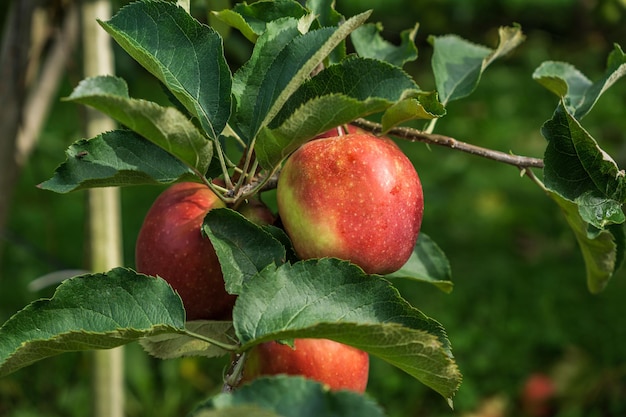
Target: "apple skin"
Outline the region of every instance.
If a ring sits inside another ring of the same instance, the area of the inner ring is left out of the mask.
[[[365,352],[350,346],[327,339],[294,339],[294,348],[274,341],[263,343],[254,347],[248,352],[243,371],[241,383],[249,382],[260,376],[284,374],[291,375],[300,375],[327,385],[332,390],[349,390],[363,393],[367,385],[369,373],[369,355]]]
[[[279,177],[276,196],[279,214],[283,225],[292,242],[297,255],[302,259],[333,257],[348,260],[358,265],[368,274],[386,274],[396,271],[404,265],[412,253],[420,230],[424,207],[422,186],[417,173],[411,162],[396,144],[388,138],[378,137],[368,134],[358,133],[312,140],[303,145],[288,158]]]
[[[553,414],[553,402],[556,396],[556,384],[550,376],[542,373],[532,373],[525,382],[523,388],[521,395],[522,409],[529,417],[547,417]]]
[[[213,320],[226,319],[230,317],[236,297],[225,292],[223,277],[217,256],[210,240],[202,235],[201,226],[205,216],[210,209],[225,207],[224,203],[204,184],[184,182],[172,185],[159,195],[147,213],[137,238],[135,254],[137,271],[144,274],[163,277],[178,293],[184,304],[187,320]]]

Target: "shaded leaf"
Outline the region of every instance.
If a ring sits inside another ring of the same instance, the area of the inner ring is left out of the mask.
[[[127,53],[163,83],[193,116],[197,117],[209,138],[215,140],[223,130],[230,116],[231,108],[231,73],[224,57],[222,40],[218,33],[208,26],[202,24],[189,15],[185,10],[170,2],[156,1],[138,1],[125,6],[109,21],[99,23]]]
[[[67,160],[57,168],[52,178],[40,184],[40,188],[62,193],[96,187],[121,186],[147,184],[166,184],[181,180],[193,180],[197,178],[193,171],[179,160],[158,146],[131,131],[123,130],[107,132],[88,140],[80,140],[71,145],[66,151]]]
[[[298,19],[309,13],[301,4],[294,0],[261,0],[251,4],[243,3],[238,3],[234,5],[232,9],[227,9],[213,13],[217,17],[224,22],[238,30],[251,42],[255,43],[260,35],[265,31],[268,23],[275,20],[286,17],[290,17]]]
[[[564,105],[559,105],[551,120],[547,121],[542,128],[542,134],[549,142],[544,155],[544,181],[546,187],[571,201],[579,204],[583,220],[600,229],[610,224],[621,223],[625,220],[621,205],[624,201],[624,171],[619,169],[617,165],[607,153],[602,150],[594,139],[580,124],[578,120],[565,109]]]
[[[519,26],[499,28],[499,41],[496,49],[492,49],[469,42],[455,35],[430,36],[429,41],[433,46],[434,50],[432,60],[432,66],[439,98],[444,105],[451,101],[466,97],[474,91],[478,84],[484,71],[494,60],[507,54],[523,42],[525,38]]]
[[[209,237],[219,259],[227,291],[232,294],[238,294],[244,282],[257,274],[271,264],[280,265],[286,261],[286,251],[283,245],[269,232],[263,227],[256,225],[234,210],[224,208],[211,210],[206,215],[203,225],[203,233]]]
[[[146,337],[139,340],[142,347],[151,355],[161,359],[170,359],[188,356],[196,356],[213,357],[220,356],[230,353],[220,347],[188,334],[170,333],[165,333]],[[186,331],[190,332],[194,335],[198,335],[227,344],[232,344],[235,338],[232,323],[225,321],[213,321],[195,320],[186,322]]]
[[[402,278],[415,280],[433,284],[446,293],[450,293],[454,287],[451,281],[451,268],[448,260],[441,248],[426,234],[420,233],[414,250],[406,264],[399,270],[386,276],[390,278]]]
[[[147,335],[183,331],[185,318],[183,306],[179,297],[164,280],[138,274],[128,269],[116,268],[107,273],[84,275],[67,280],[60,285],[51,299],[43,299],[33,302],[10,318],[0,329],[0,377],[45,358],[65,352],[98,349],[108,349],[135,341]]]
[[[619,45],[615,44],[614,49],[609,55],[607,62],[607,67],[603,76],[594,83],[572,65],[567,63],[550,61],[542,63],[532,75],[535,80],[562,99],[569,113],[579,120],[589,113],[602,94],[618,80],[626,74],[626,56]]]
[[[101,111],[162,148],[201,173],[205,173],[212,158],[212,144],[195,126],[187,117],[173,107],[163,107],[153,102],[129,98],[126,82],[120,78],[109,76],[99,76],[82,80],[67,100],[89,105]]]
[[[533,73],[533,78],[547,89],[566,101],[567,107],[573,111],[580,106],[584,99],[585,92],[588,90],[592,83],[586,76],[572,65],[564,62],[546,61],[541,64]]]
[[[548,191],[548,195],[560,206],[568,223],[573,231],[577,240],[585,263],[587,285],[591,293],[598,293],[602,291],[623,263],[625,246],[623,225],[613,225],[603,230],[599,230],[592,227],[581,217],[578,206],[574,203],[569,201],[552,191]]]
[[[396,66],[401,67],[406,63],[416,60],[418,56],[418,51],[414,41],[420,24],[416,24],[412,29],[405,30],[400,33],[400,45],[394,45],[382,37],[383,26],[379,23],[368,23],[356,29],[351,35],[351,40],[358,55],[362,57],[377,59],[384,61]]]
[[[319,383],[299,376],[291,376],[282,375],[271,377],[261,377],[245,385],[230,393],[219,394],[200,405],[188,417],[231,417],[235,416],[284,417],[307,417],[330,416],[355,417],[384,417],[381,408],[368,397],[346,390],[334,392],[329,390]]]

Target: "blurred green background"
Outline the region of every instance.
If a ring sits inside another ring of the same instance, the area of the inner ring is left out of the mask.
[[[429,286],[403,281],[395,282],[404,296],[428,315],[440,321],[447,330],[464,380],[451,411],[438,395],[389,365],[373,358],[368,392],[393,416],[524,416],[519,393],[530,374],[545,373],[553,377],[560,389],[550,416],[626,416],[626,330],[622,320],[626,312],[626,274],[623,269],[600,295],[591,295],[586,288],[583,262],[573,235],[555,204],[515,168],[446,149],[403,143],[422,179],[426,203],[423,230],[439,244],[450,260],[455,288],[449,296]],[[626,48],[626,1],[618,0],[337,0],[337,8],[347,16],[372,7],[372,21],[382,21],[387,39],[396,42],[401,31],[420,23],[417,41],[420,58],[406,67],[423,89],[434,89],[427,36],[454,33],[474,42],[495,47],[498,26],[519,22],[528,38],[512,55],[490,66],[476,92],[468,98],[449,104],[448,115],[438,123],[436,131],[476,145],[542,158],[545,142],[539,130],[555,109],[557,99],[532,80],[532,72],[544,60],[569,61],[593,80],[601,75],[614,41]],[[81,107],[57,100],[37,147],[19,179],[7,228],[2,233],[0,276],[0,323],[36,298],[51,296],[53,287],[33,293],[27,287],[33,279],[56,270],[86,268],[85,194],[56,195],[36,188],[64,158],[64,148],[81,137]],[[138,345],[126,346],[127,416],[183,416],[195,403],[220,389],[226,360],[188,359],[161,361],[147,356]],[[81,416],[90,415],[90,353],[60,355],[0,379],[0,416]],[[626,83],[622,80],[606,93],[583,124],[623,167],[626,163]],[[134,241],[145,212],[162,187],[137,187],[122,190],[125,266],[133,266]],[[120,50],[116,49],[118,75],[128,80],[131,96],[166,102],[155,81]],[[235,69],[249,53],[249,45],[232,31],[225,39],[228,57]],[[67,96],[81,78],[78,61],[66,74],[58,97]],[[206,3],[193,2],[193,13],[201,20],[207,19]]]

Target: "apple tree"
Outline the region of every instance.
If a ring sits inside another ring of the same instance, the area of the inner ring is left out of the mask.
[[[384,408],[363,394],[369,356],[379,357],[437,392],[451,405],[463,378],[453,355],[454,336],[404,298],[393,284],[398,277],[441,289],[442,297],[453,289],[449,262],[433,238],[420,229],[424,200],[418,174],[394,140],[442,146],[511,165],[560,207],[577,240],[586,266],[586,284],[592,293],[602,292],[622,263],[624,251],[624,173],[582,125],[582,120],[608,88],[626,73],[626,56],[616,43],[600,79],[591,80],[569,64],[547,60],[531,76],[555,95],[555,109],[540,130],[547,141],[543,160],[484,148],[435,133],[436,122],[447,115],[447,104],[471,95],[487,68],[516,48],[525,38],[520,26],[501,27],[495,47],[481,46],[454,35],[430,36],[435,91],[423,91],[402,66],[417,59],[416,27],[403,33],[399,46],[385,40],[368,12],[343,17],[329,0],[283,0],[242,3],[214,14],[220,21],[241,32],[254,48],[243,66],[233,70],[225,58],[220,33],[192,17],[184,7],[163,0],[141,0],[125,5],[112,19],[98,23],[134,59],[161,83],[172,103],[169,107],[131,96],[124,79],[103,75],[82,80],[66,100],[100,110],[117,121],[120,128],[74,142],[66,151],[66,159],[39,188],[64,194],[93,187],[168,185],[149,212],[137,240],[137,265],[73,277],[59,284],[53,297],[32,302],[0,327],[0,377],[62,352],[110,348],[138,341],[150,355],[163,359],[193,355],[232,358],[222,392],[189,409],[189,416],[244,415],[295,416],[314,409],[315,415],[382,416]],[[277,187],[278,213],[271,213],[263,200]]]

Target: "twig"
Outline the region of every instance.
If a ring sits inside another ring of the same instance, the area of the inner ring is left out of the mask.
[[[443,135],[428,133],[412,128],[404,127],[397,127],[388,131],[387,134],[403,139],[414,142],[421,142],[429,144],[437,145],[459,150],[471,154],[515,166],[521,169],[528,168],[543,168],[544,164],[542,159],[511,154],[474,145]],[[363,119],[357,119],[352,124],[363,129],[377,134],[382,132],[382,127],[380,124]]]

